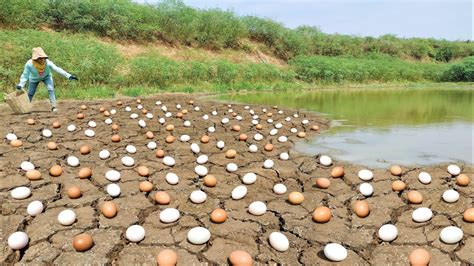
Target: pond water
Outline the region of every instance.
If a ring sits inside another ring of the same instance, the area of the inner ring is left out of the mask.
[[[399,164],[407,166],[419,166],[450,162],[462,162],[473,165],[473,133],[474,127],[473,98],[474,90],[464,89],[430,89],[346,90],[322,90],[311,92],[267,92],[229,95],[221,96],[222,99],[238,102],[269,105],[315,111],[332,120],[332,127],[316,138],[300,142],[294,146],[297,151],[312,154],[325,154],[340,160],[356,163],[370,167],[386,167],[391,164]]]

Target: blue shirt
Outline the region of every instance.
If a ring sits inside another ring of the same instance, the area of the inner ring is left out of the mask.
[[[51,69],[58,73],[67,78],[68,78],[72,75],[65,71],[61,68],[57,66],[51,61],[48,59],[46,59],[46,66],[44,72],[42,76],[40,76],[38,70],[33,66],[32,59],[30,59],[25,65],[24,70],[20,78],[20,82],[21,83],[17,84],[23,88],[27,81],[34,82],[38,82],[48,78],[52,78],[52,73]]]

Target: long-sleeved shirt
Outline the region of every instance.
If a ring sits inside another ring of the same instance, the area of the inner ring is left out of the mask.
[[[50,70],[53,70],[58,73],[67,78],[68,78],[72,75],[67,72],[61,68],[57,66],[51,61],[48,59],[46,59],[46,66],[44,72],[42,76],[40,76],[38,70],[33,66],[32,59],[30,59],[25,65],[24,70],[20,78],[20,82],[21,83],[17,84],[23,88],[28,80],[31,82],[38,82],[43,80],[52,76],[52,71]]]

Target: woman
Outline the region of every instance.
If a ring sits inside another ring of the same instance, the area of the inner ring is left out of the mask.
[[[25,65],[24,70],[20,78],[20,83],[15,87],[19,90],[23,89],[27,81],[29,81],[28,91],[28,95],[30,103],[36,91],[38,85],[42,80],[47,88],[50,102],[52,106],[52,110],[53,112],[57,111],[56,104],[56,99],[54,89],[54,83],[52,77],[52,70],[53,70],[70,80],[78,80],[78,78],[68,73],[59,67],[56,66],[53,62],[49,60],[47,56],[41,47],[37,47],[32,49],[32,59],[28,61]]]

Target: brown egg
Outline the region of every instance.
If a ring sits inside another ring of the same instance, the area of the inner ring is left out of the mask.
[[[13,148],[14,147],[21,147],[22,145],[22,141],[17,139],[13,140],[10,142],[10,144]]]
[[[89,250],[95,244],[91,235],[86,233],[82,233],[82,234],[77,235],[73,238],[73,242],[72,244],[75,250],[79,252],[83,252]]]
[[[333,168],[331,172],[331,177],[336,178],[342,178],[344,175],[344,168],[340,166],[337,166]]]
[[[82,105],[79,107],[83,110],[86,110],[87,108],[87,106],[86,105]]]
[[[115,134],[116,135],[112,135],[111,140],[113,142],[120,142],[121,141],[121,137],[119,135]]]
[[[237,153],[234,149],[230,149],[226,151],[225,156],[227,158],[235,158],[235,157]]]
[[[272,117],[273,114],[270,112],[268,114],[267,112],[267,117]]]
[[[412,190],[407,193],[407,197],[409,202],[414,204],[418,204],[422,203],[423,199],[423,197],[421,193],[417,191]]]
[[[396,165],[395,165],[391,167],[390,170],[391,174],[395,176],[400,176],[402,174],[402,170],[400,166]]]
[[[460,186],[467,186],[470,182],[470,180],[468,176],[464,174],[461,174],[457,176],[456,180],[456,184]]]
[[[193,105],[194,103],[194,101],[193,100],[189,100],[188,103],[188,105]]]
[[[79,178],[82,179],[90,178],[92,174],[92,172],[91,168],[85,167],[84,167],[80,169],[78,173]]]
[[[330,185],[330,180],[326,178],[317,178],[316,181],[316,186],[319,188],[323,189],[327,189]]]
[[[153,132],[149,131],[147,133],[146,131],[146,136],[149,140],[150,139],[154,138],[154,136]]]
[[[428,266],[430,262],[431,258],[431,254],[426,249],[422,248],[418,248],[414,250],[413,250],[409,256],[409,261],[411,266]]]
[[[139,97],[136,101],[137,103],[141,103],[142,101]]]
[[[239,140],[242,141],[246,141],[248,138],[249,137],[245,134],[240,134],[239,136]]]
[[[99,110],[99,112],[103,113],[105,110],[105,108],[104,107],[100,107]]]
[[[217,182],[216,178],[212,175],[207,175],[203,178],[203,182],[205,186],[210,187],[215,187]]]
[[[368,216],[370,212],[370,210],[368,202],[365,200],[358,200],[354,202],[352,206],[353,210],[358,217],[363,218]]]
[[[324,223],[328,222],[331,218],[331,212],[329,208],[324,206],[322,206],[317,208],[316,208],[313,213],[313,217],[312,215],[314,221],[320,223]]]
[[[176,115],[177,118],[182,118],[183,117],[183,113],[179,112],[177,112]]]
[[[215,209],[211,214],[211,221],[215,223],[223,223],[227,218],[227,214],[225,210],[218,208],[220,209]]]
[[[80,147],[80,152],[82,155],[89,154],[90,152],[90,147],[88,145],[84,145]]]
[[[163,158],[165,154],[166,153],[162,150],[160,149],[156,151],[156,157],[159,158]]]
[[[239,132],[241,129],[242,128],[238,125],[233,125],[232,128],[233,131]]]
[[[76,117],[79,119],[84,119],[85,117],[86,116],[82,113],[78,113]]]
[[[175,141],[175,137],[171,135],[168,135],[165,140],[166,143],[173,143]]]
[[[298,205],[302,203],[304,200],[304,195],[302,193],[298,192],[292,192],[288,195],[288,199],[290,203],[294,205]]]
[[[319,129],[319,126],[315,125],[313,125],[312,127],[311,125],[311,130],[316,131],[320,130]]]
[[[166,130],[169,131],[173,131],[175,128],[176,127],[172,124],[170,124],[166,126]]]
[[[305,138],[306,137],[306,133],[302,131],[301,131],[297,133],[297,136],[300,138]]]
[[[187,109],[183,109],[182,112],[184,115],[188,113],[188,110]]]
[[[79,186],[71,186],[67,191],[69,198],[74,199],[80,198],[82,195],[82,194],[81,190]]]
[[[274,147],[273,146],[271,143],[267,143],[264,147],[264,150],[267,151],[272,151]]]
[[[142,109],[141,113],[142,111],[142,114],[147,114],[148,113],[147,109]]]
[[[210,139],[209,136],[205,135],[204,134],[201,138],[201,142],[204,143],[208,143]]]
[[[118,125],[114,123],[114,124],[111,125],[112,130],[114,131],[118,131],[119,127]]]
[[[120,106],[122,105],[122,101],[118,100],[120,101],[117,101],[117,105]]]
[[[34,125],[36,123],[34,119],[28,118],[30,119],[26,119],[28,120],[26,121],[28,125]]]
[[[110,116],[110,112],[106,110],[105,112],[104,110],[104,116],[109,117]]]
[[[260,124],[257,124],[256,127],[257,130],[260,130],[264,127]]]
[[[142,192],[150,192],[153,188],[153,184],[151,182],[147,181],[143,181],[139,183],[139,190]]]
[[[49,150],[56,150],[58,147],[56,143],[54,142],[48,142],[47,146]]]
[[[54,129],[55,128],[60,128],[61,126],[59,121],[54,121],[52,125]]]
[[[170,249],[165,249],[161,251],[160,251],[156,258],[158,266],[174,266],[177,264],[178,256],[176,252]]]
[[[155,195],[155,200],[158,204],[162,205],[166,205],[170,203],[170,197],[167,192],[162,191],[158,191]]]
[[[58,165],[55,165],[50,168],[50,175],[56,177],[61,175],[63,171],[62,167]]]
[[[392,183],[392,190],[394,191],[398,191],[396,192],[402,191],[406,188],[406,184],[403,181],[397,180],[393,182]]]
[[[102,214],[107,218],[111,218],[115,217],[118,211],[117,205],[112,201],[106,201],[102,203],[101,210]]]
[[[149,175],[149,171],[148,167],[144,166],[140,166],[136,168],[136,172],[137,171],[139,175],[144,177]]]
[[[236,117],[238,115],[236,114],[238,113],[234,112],[232,114],[233,117]]]
[[[474,208],[468,208],[468,210],[467,208],[463,214],[463,217],[464,221],[471,223],[473,223],[474,221]]]
[[[253,264],[253,260],[251,256],[248,252],[241,250],[234,250],[229,256],[229,261],[232,266],[252,266]]]
[[[30,180],[37,180],[41,179],[41,172],[37,170],[33,169],[34,170],[30,170],[26,172],[26,177]]]

